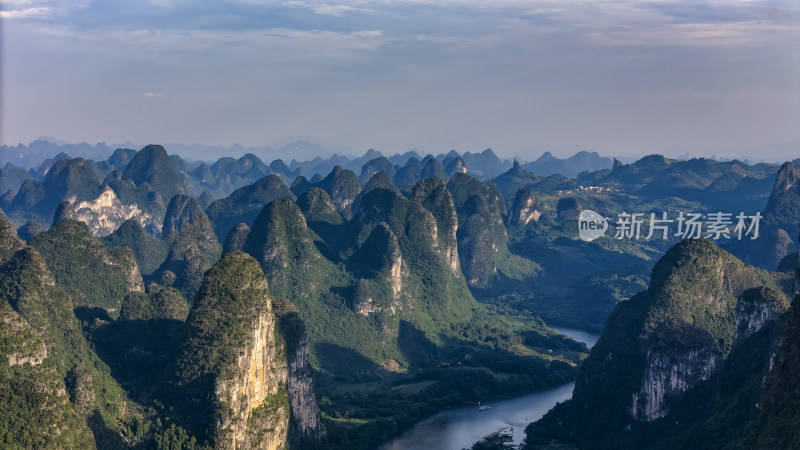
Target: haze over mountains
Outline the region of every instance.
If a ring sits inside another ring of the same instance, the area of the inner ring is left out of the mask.
[[[336,164],[352,170],[359,169],[366,162],[382,155],[377,151],[369,149],[362,157],[351,156],[357,152],[352,150],[320,145],[304,140],[289,142],[277,147],[244,147],[237,144],[229,147],[177,144],[166,145],[170,152],[190,161],[215,161],[222,155],[231,155],[237,158],[247,154],[255,155],[263,161],[283,160],[293,169],[302,167],[309,179],[316,173],[327,174]],[[37,169],[43,160],[58,158],[60,153],[89,160],[104,160],[117,148],[142,148],[130,142],[111,146],[101,141],[93,146],[87,143],[71,144],[49,137],[44,136],[28,144],[8,145],[0,146],[0,166],[10,162],[16,166],[28,169]],[[530,163],[537,173],[544,175],[556,173],[571,177],[582,171],[599,169],[612,166],[612,159],[585,151],[581,151],[562,162],[545,151],[539,159]],[[403,165],[411,156],[421,160],[424,154],[415,148],[406,152],[392,156],[386,155],[393,164]],[[494,175],[498,173],[498,163],[493,161],[483,169]],[[472,160],[473,170],[478,170],[477,160]],[[499,164],[506,164],[504,157]]]

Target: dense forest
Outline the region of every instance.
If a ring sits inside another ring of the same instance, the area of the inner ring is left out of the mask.
[[[362,157],[264,162],[254,154],[208,162],[186,160],[157,144],[138,149],[108,149],[106,159],[86,159],[57,152],[25,169],[13,163],[14,148],[2,148],[7,163],[0,173],[0,240],[0,403],[0,443],[23,448],[372,448],[438,410],[558,387],[577,379],[574,395],[527,429],[526,448],[606,448],[703,444],[731,448],[791,447],[798,439],[790,389],[796,344],[796,237],[800,220],[800,173],[791,162],[777,165],[703,159],[673,160],[654,154],[628,164],[584,152],[563,160],[548,154],[530,163],[499,159],[493,152],[386,156],[372,150]],[[614,234],[632,212],[647,218],[696,214],[708,222],[718,213],[747,216],[745,239],[736,238],[734,218],[721,238],[684,239],[677,226],[651,237]],[[597,211],[612,225],[605,236],[589,241],[579,238],[581,210]],[[592,350],[549,326],[566,326],[603,334]],[[475,448],[507,448],[503,437],[481,441]]]

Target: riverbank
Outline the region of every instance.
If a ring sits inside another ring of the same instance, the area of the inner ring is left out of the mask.
[[[600,335],[577,329],[563,326],[558,326],[548,325],[548,327],[557,331],[562,334],[566,335],[579,342],[585,343],[590,350],[596,343],[600,336]]]
[[[574,383],[565,385],[539,393],[531,394],[509,400],[493,403],[487,403],[488,409],[481,411],[477,406],[445,410],[416,424],[400,437],[378,448],[382,450],[425,450],[434,448],[444,450],[459,450],[470,447],[476,442],[488,435],[506,428],[510,428],[514,443],[519,445],[524,438],[526,425],[540,418],[555,404],[570,399]]]
[[[528,423],[539,419],[557,403],[570,399],[574,383],[569,383],[554,388],[501,401],[485,403],[489,408],[482,411],[476,406],[457,408],[442,411],[418,422],[400,436],[378,447],[381,450],[424,450],[434,448],[446,450],[459,450],[470,447],[484,437],[505,428],[513,428],[512,435],[515,444],[520,444],[524,438],[524,430]],[[590,349],[600,337],[594,334],[565,327],[550,327],[586,344]]]

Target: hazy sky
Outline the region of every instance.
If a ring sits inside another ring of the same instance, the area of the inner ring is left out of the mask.
[[[2,0],[2,144],[26,143],[44,134],[68,141],[269,145],[292,137],[349,147],[357,153],[371,147],[391,153],[417,147],[425,152],[479,151],[490,146],[503,156],[515,154],[532,159],[546,149],[566,154],[577,148],[595,149],[607,154],[634,155],[679,148],[722,156],[724,148],[758,157],[766,144],[789,143],[772,149],[800,149],[800,3],[796,1],[592,1],[450,0],[427,2],[410,0],[356,1],[169,0],[127,1]]]

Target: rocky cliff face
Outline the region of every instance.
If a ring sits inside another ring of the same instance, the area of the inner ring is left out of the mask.
[[[386,223],[378,224],[353,258],[365,266],[371,268],[368,278],[361,279],[357,285],[354,301],[354,310],[362,316],[379,315],[391,317],[403,310],[404,304],[402,296],[403,292],[403,275],[408,272],[397,238]],[[393,327],[387,327],[385,323],[384,330],[392,334],[397,331]]]
[[[770,322],[778,318],[786,309],[785,296],[781,293],[767,287],[760,287],[746,290],[743,294],[736,307],[735,318],[735,325],[734,344],[740,343],[752,335],[760,330]]]
[[[75,204],[75,197],[68,199],[74,211],[73,218],[86,224],[94,235],[102,237],[111,234],[124,222],[129,219],[136,219],[144,228],[153,227],[160,228],[160,224],[156,225],[158,219],[149,214],[144,212],[135,204],[123,204],[117,197],[114,191],[108,185],[97,198],[91,201],[85,201]],[[56,216],[59,221],[63,221],[65,217],[69,217],[69,213],[63,211]]]
[[[321,419],[313,385],[308,352],[308,343],[305,325],[300,316],[298,310],[291,302],[276,298],[273,302],[273,307],[278,317],[278,326],[286,346],[286,356],[288,363],[288,370],[286,382],[291,411],[290,422],[290,440],[312,443],[320,439],[321,427]]]
[[[705,240],[687,240],[674,245],[654,267],[649,288],[617,306],[609,319],[603,334],[582,367],[577,380],[572,400],[554,410],[529,429],[530,442],[546,436],[575,443],[580,447],[595,448],[636,447],[642,445],[647,436],[661,436],[665,443],[679,436],[681,428],[686,437],[699,432],[697,439],[708,439],[702,433],[703,424],[692,429],[692,423],[708,424],[710,420],[724,421],[728,410],[742,411],[744,420],[758,395],[771,345],[769,335],[764,333],[788,307],[788,300],[769,273],[747,265]],[[692,412],[692,402],[703,401],[703,412]],[[599,421],[596,427],[587,430],[584,423],[591,418]],[[740,398],[747,399],[748,405],[730,406]],[[727,399],[721,392],[729,392]]]
[[[362,190],[363,186],[354,172],[342,169],[340,166],[336,166],[331,173],[318,183],[317,186],[325,190],[329,194],[334,205],[344,218],[349,219],[353,217],[353,203],[356,197]]]
[[[48,355],[47,346],[33,331],[25,319],[15,312],[6,301],[0,301],[0,338],[2,354],[7,359],[10,366],[23,365],[29,365],[36,366],[41,365]]]
[[[528,224],[532,221],[537,222],[542,214],[535,196],[535,192],[531,189],[519,189],[516,195],[511,209],[509,213],[507,221],[510,226],[524,226]]]
[[[505,229],[502,225],[502,219],[496,214],[492,214],[488,203],[484,197],[476,195],[469,198],[463,207],[460,216],[460,227],[458,231],[458,246],[460,250],[461,263],[468,283],[472,286],[483,287],[488,287],[497,275],[497,260],[498,252],[507,245],[507,237]],[[500,220],[500,227],[496,226],[497,220]]]
[[[766,206],[762,213],[763,217],[759,231],[760,236],[757,240],[745,239],[741,241],[736,241],[731,244],[731,251],[748,263],[770,270],[776,270],[781,259],[787,255],[797,250],[792,238],[796,236],[800,217],[800,171],[790,162],[786,162],[777,173],[775,184]]]
[[[798,448],[800,444],[800,430],[797,425],[800,421],[800,410],[796,407],[800,401],[800,393],[797,388],[800,382],[797,369],[800,364],[800,297],[795,297],[784,327],[780,335],[769,363],[770,371],[763,381],[765,392],[763,397],[756,406],[758,410],[756,420],[745,443],[745,448]]]
[[[467,167],[465,162],[461,156],[457,156],[448,161],[447,157],[444,161],[444,169],[445,173],[451,177],[456,173],[467,174]]]
[[[236,449],[270,449],[285,448],[290,437],[290,425],[313,436],[318,428],[318,415],[308,370],[302,323],[282,326],[280,312],[287,314],[291,307],[272,297],[267,287],[267,281],[256,261],[245,253],[235,252],[224,256],[207,273],[186,323],[186,334],[174,381],[180,397],[191,398],[180,405],[179,413],[194,432],[203,437],[215,448]],[[288,328],[295,332],[287,336],[283,331]]]
[[[361,212],[352,220],[359,236],[353,244],[357,250],[349,258],[349,268],[362,279],[356,287],[357,310],[363,315],[376,315],[384,334],[397,335],[400,320],[423,312],[433,318],[447,310],[457,309],[459,315],[465,312],[471,299],[468,295],[457,300],[441,295],[442,292],[455,292],[466,288],[459,266],[456,234],[458,226],[452,199],[440,178],[430,178],[418,182],[408,199],[391,190],[376,189],[364,195]],[[451,316],[440,320],[454,320]]]
[[[456,173],[447,184],[447,190],[451,193],[458,220],[457,239],[461,268],[469,285],[477,287],[488,287],[497,275],[497,264],[500,257],[508,254],[508,235],[502,218],[506,211],[505,201],[497,187],[479,181],[468,175]]]
[[[773,189],[773,193],[785,192],[792,190],[797,190],[800,180],[800,172],[790,161],[783,164],[776,177],[776,181]]]
[[[445,258],[452,276],[458,278],[462,277],[458,248],[458,218],[453,200],[443,181],[439,178],[430,178],[419,182],[414,188],[410,198],[419,203],[434,215],[436,222],[436,232],[437,238],[434,242],[437,249]]]
[[[713,339],[708,333],[678,323],[674,323],[659,330],[653,340],[653,344],[646,350],[644,369],[639,384],[639,388],[633,395],[628,413],[635,421],[646,422],[666,416],[669,410],[670,401],[680,396],[699,382],[706,380],[715,372],[722,357]]]
[[[309,324],[313,323],[309,330],[313,360],[324,370],[349,373],[354,370],[375,370],[366,364],[360,368],[346,367],[340,356],[341,349],[352,350],[394,370],[411,361],[424,361],[429,355],[426,347],[414,352],[400,350],[401,339],[424,341],[421,330],[426,325],[425,338],[432,341],[442,338],[431,323],[443,330],[468,322],[475,312],[477,304],[469,292],[460,271],[456,234],[458,227],[451,196],[439,178],[421,181],[410,199],[392,189],[376,188],[363,195],[360,211],[351,220],[339,222],[326,193],[312,189],[298,200],[299,205],[285,199],[276,200],[265,206],[248,235],[244,250],[258,260],[270,282],[272,291],[295,302]],[[403,336],[404,329],[413,336]]]
[[[214,396],[216,401],[228,406],[220,410],[214,424],[215,444],[216,448],[246,449],[250,448],[275,449],[282,448],[288,439],[289,413],[286,401],[286,379],[288,372],[285,356],[276,352],[275,337],[275,318],[273,313],[269,310],[260,312],[248,325],[250,329],[238,350],[239,354],[234,364],[228,367],[218,378],[214,388]]]

